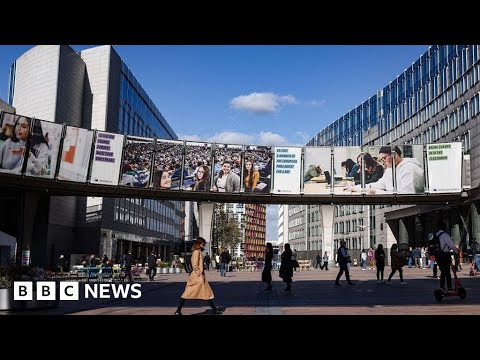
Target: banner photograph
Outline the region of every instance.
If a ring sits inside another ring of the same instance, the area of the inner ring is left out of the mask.
[[[429,181],[428,184],[430,193],[447,193],[462,192],[462,181],[461,177],[462,171],[462,144],[458,142],[456,143],[449,143],[427,144],[427,157],[428,177]]]
[[[67,125],[65,135],[60,162],[59,172],[57,178],[58,180],[62,180],[78,182],[86,182],[88,173],[92,144],[94,132],[86,129],[69,126]]]
[[[274,193],[291,194],[300,194],[301,167],[301,158],[302,148],[296,147],[275,147],[274,178]]]
[[[122,169],[122,176],[120,181],[120,185],[145,188],[149,185],[152,166],[154,147],[153,139],[144,138],[138,137],[128,136],[123,154]]]
[[[31,132],[31,119],[27,117],[8,113],[3,113],[0,131],[0,172],[16,174],[21,174],[27,142]]]
[[[215,144],[214,151],[214,176],[213,185],[210,191],[219,192],[233,192],[235,193],[240,192],[241,184],[240,178],[241,174],[241,153],[243,149],[243,145],[237,145]]]
[[[35,176],[54,179],[62,133],[63,129],[62,125],[46,121],[35,119],[33,122],[33,130],[31,135],[30,150],[29,150],[27,166],[25,170],[25,174],[31,176]]]
[[[185,142],[185,162],[187,176],[183,180],[183,184],[182,188],[186,190],[201,191],[210,191],[211,186],[212,164],[212,144],[199,142]]]
[[[95,143],[95,147],[91,169],[90,182],[107,185],[118,185],[124,139],[124,135],[122,135],[98,131],[96,135]]]
[[[317,147],[304,147],[304,161],[303,174],[304,194],[330,194],[332,189],[331,151],[331,148]]]
[[[175,168],[180,168],[184,162],[183,159],[183,149],[184,141],[164,140],[157,139],[155,149],[152,187],[156,189],[160,189],[179,190],[181,182],[180,171],[175,174]]]
[[[335,147],[301,147],[228,144],[136,137],[79,128],[3,112],[0,116],[0,172],[68,181],[107,185],[168,190],[231,193],[328,195],[341,195],[424,194],[427,188],[429,193],[449,194],[462,192],[463,151],[462,142],[421,144],[355,146]]]
[[[244,192],[266,193],[270,193],[271,188],[272,168],[272,146],[259,146],[249,145],[245,147],[244,160],[242,188]]]
[[[360,194],[360,192],[357,193],[357,189],[361,189],[361,160],[363,155],[360,147],[334,147],[333,173],[334,194],[344,195],[347,194]]]

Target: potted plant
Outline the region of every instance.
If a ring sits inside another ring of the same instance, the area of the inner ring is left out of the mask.
[[[48,280],[50,273],[43,270],[43,269],[32,266],[17,265],[12,261],[5,267],[0,267],[0,310],[11,310],[27,308],[41,308],[58,306],[59,299],[57,294],[56,300],[50,301],[36,301],[36,283],[33,287],[33,300],[14,301],[13,286],[15,281],[31,281],[35,282],[41,280]]]

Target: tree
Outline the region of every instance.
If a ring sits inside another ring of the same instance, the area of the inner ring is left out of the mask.
[[[232,248],[242,241],[242,233],[240,230],[240,225],[236,218],[229,212],[225,212],[223,208],[222,204],[215,204],[214,211],[214,221],[213,238],[215,242],[217,253],[222,248]]]

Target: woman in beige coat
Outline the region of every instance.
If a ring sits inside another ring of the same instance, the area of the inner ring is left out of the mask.
[[[207,240],[199,236],[192,246],[192,252],[191,261],[193,270],[188,276],[185,290],[181,296],[180,303],[174,315],[182,315],[181,310],[187,299],[194,299],[207,300],[213,310],[213,314],[218,315],[222,313],[215,305],[213,301],[214,295],[210,286],[206,279],[204,271],[204,263],[202,254]]]

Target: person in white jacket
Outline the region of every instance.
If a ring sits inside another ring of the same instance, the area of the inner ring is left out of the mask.
[[[394,149],[395,153],[396,170],[397,192],[403,194],[420,193],[424,192],[424,171],[419,161],[414,158],[402,158],[402,153],[399,147],[395,145]],[[384,162],[384,166],[386,167],[384,174],[378,181],[366,185],[367,190],[367,194],[371,195],[383,192],[394,192],[392,174],[393,160],[391,148],[390,146],[382,146],[379,152],[379,159]],[[355,191],[360,191],[362,186],[358,185],[357,186],[345,188],[346,190]]]

